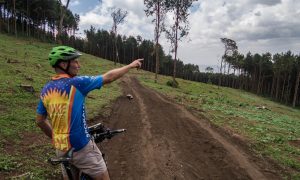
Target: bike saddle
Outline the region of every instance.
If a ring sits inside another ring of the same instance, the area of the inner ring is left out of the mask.
[[[62,163],[69,163],[72,158],[74,150],[74,148],[69,149],[62,157],[57,157],[48,159],[48,160],[52,165],[56,165]]]

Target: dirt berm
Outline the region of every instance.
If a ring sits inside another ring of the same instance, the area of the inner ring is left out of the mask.
[[[121,80],[124,96],[117,99],[113,107],[112,113],[109,119],[104,120],[104,123],[112,128],[126,128],[127,132],[114,138],[108,142],[104,142],[104,147],[103,151],[106,152],[109,171],[112,180],[153,180],[183,179],[187,180],[210,179],[218,180],[247,179],[253,179],[257,180],[262,179],[281,179],[272,165],[266,161],[252,154],[239,144],[232,140],[223,133],[219,132],[221,128],[216,128],[210,124],[207,120],[198,118],[181,106],[175,103],[156,92],[142,86],[135,78],[130,77],[126,77]],[[127,99],[125,94],[133,94],[133,100]]]

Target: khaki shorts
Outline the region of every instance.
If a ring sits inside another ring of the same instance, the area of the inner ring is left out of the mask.
[[[97,175],[102,174],[107,171],[107,169],[106,165],[102,156],[102,154],[97,146],[94,141],[90,140],[88,144],[85,147],[78,151],[73,153],[71,164],[77,168],[72,168],[72,173],[75,177],[79,175],[79,171],[81,171],[87,174],[93,178]],[[66,153],[64,152],[59,150],[55,150],[58,157],[62,156]],[[66,177],[67,173],[63,165],[61,165],[62,169],[63,176]]]

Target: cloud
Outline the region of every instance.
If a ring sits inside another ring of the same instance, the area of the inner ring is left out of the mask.
[[[143,3],[142,1],[130,0],[107,0],[102,2],[102,3],[97,5],[94,9],[90,11],[80,15],[81,19],[80,26],[84,26],[91,25],[108,30],[112,27],[113,22],[111,17],[111,13],[113,8],[121,8],[129,13],[125,19],[124,25],[119,25],[118,30],[119,28],[119,33],[124,34],[141,35],[145,33],[146,28],[145,30],[144,26],[148,27],[149,22],[146,18],[144,14]]]
[[[268,51],[272,53],[290,50],[294,50],[299,52],[300,46],[299,42],[300,36],[300,22],[297,17],[300,17],[300,1],[294,0],[232,0],[201,0],[194,3],[189,16],[190,27],[189,36],[179,44],[178,57],[186,63],[205,64],[212,65],[218,63],[219,59],[224,52],[224,47],[220,40],[223,37],[230,38],[236,41],[240,51],[244,53],[250,52],[264,52]],[[153,39],[154,25],[150,22],[154,17],[146,17],[144,11],[145,8],[142,0],[102,0],[102,4],[96,4],[91,11],[81,14],[80,29],[85,29],[91,25],[96,26],[96,28],[110,30],[112,25],[112,19],[110,15],[110,10],[114,7],[121,8],[128,11],[128,15],[125,20],[125,23],[118,27],[119,33],[127,36],[131,35],[135,36],[140,35],[146,39]],[[160,41],[163,46],[166,53],[169,53],[169,43],[166,39],[163,33]],[[167,22],[172,22],[172,17],[169,13],[167,17]]]
[[[70,0],[69,3],[69,7],[72,6],[76,6],[80,4],[79,0]],[[62,4],[65,5],[66,5],[67,1],[68,0],[62,0]]]
[[[74,0],[76,1],[70,1],[70,6],[76,6],[80,5],[80,4],[79,0]]]
[[[281,2],[281,0],[262,0],[264,1],[260,0],[248,0],[248,3],[253,4],[261,4],[270,6],[278,4],[282,3]]]
[[[259,17],[254,13],[246,13],[240,18],[235,22],[235,26],[231,26],[228,32],[231,36],[235,35],[237,40],[249,40],[249,41],[253,40],[268,39],[280,38],[287,37],[285,38],[296,37],[300,37],[300,33],[298,33],[300,29],[300,22],[296,19],[299,15],[295,8],[295,3],[289,3],[286,1],[282,4],[278,4],[271,7],[263,6],[258,4],[253,11],[261,12]],[[300,3],[297,3],[296,7],[300,7]]]
[[[261,16],[261,12],[259,11],[253,14],[256,16]]]
[[[104,16],[101,15],[93,12],[89,12],[87,13],[83,16],[81,16],[80,26],[81,25],[91,25],[96,26],[101,25],[99,26],[107,25],[111,21],[108,17]]]

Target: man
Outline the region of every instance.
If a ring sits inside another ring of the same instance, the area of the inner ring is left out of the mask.
[[[73,154],[72,163],[75,167],[92,177],[94,179],[109,179],[108,172],[100,151],[93,141],[91,140],[86,122],[85,103],[85,98],[88,93],[95,89],[100,89],[103,85],[114,81],[121,77],[133,68],[140,68],[142,59],[135,60],[130,64],[120,68],[114,69],[102,75],[96,76],[77,76],[80,66],[78,59],[81,55],[79,52],[72,48],[67,46],[59,46],[53,48],[49,55],[49,60],[50,64],[54,69],[56,74],[44,87],[41,92],[40,99],[37,109],[36,123],[48,137],[50,137],[59,157],[71,148],[75,149]],[[63,173],[64,179],[68,179],[66,173],[63,167]]]

